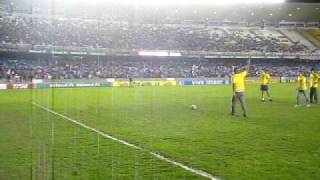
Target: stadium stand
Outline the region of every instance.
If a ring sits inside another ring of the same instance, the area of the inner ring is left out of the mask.
[[[229,77],[233,66],[240,62],[220,61],[213,61],[205,58],[210,52],[219,53],[218,60],[226,54],[232,54],[234,58],[247,58],[243,54],[258,54],[256,58],[266,58],[271,59],[277,55],[279,60],[288,58],[293,61],[300,58],[314,59],[319,56],[308,56],[312,53],[320,53],[320,38],[319,23],[314,20],[317,9],[309,5],[286,5],[287,9],[295,10],[299,7],[305,11],[304,16],[295,15],[296,21],[283,21],[283,17],[288,18],[288,14],[282,14],[281,10],[276,16],[261,17],[271,11],[282,7],[247,7],[248,11],[244,12],[237,8],[231,13],[223,7],[226,14],[220,14],[220,11],[195,10],[191,13],[186,9],[165,9],[166,17],[161,17],[156,14],[163,10],[138,7],[104,7],[100,9],[85,7],[86,12],[71,6],[70,12],[63,12],[63,8],[47,9],[36,5],[29,10],[27,4],[15,5],[10,13],[0,11],[0,50],[4,48],[4,52],[28,52],[26,56],[12,57],[3,56],[0,60],[0,79],[15,80],[27,80],[32,78],[55,79],[94,78],[125,78],[129,77],[156,78],[172,77],[177,78],[204,77]],[[271,63],[254,62],[257,71],[264,66],[270,69],[272,76],[296,76],[299,70],[306,70],[315,65],[300,63],[298,69],[294,63]],[[194,58],[186,57],[160,59],[154,58],[144,59],[136,55],[141,50],[172,51],[190,55],[202,53],[200,57]],[[96,58],[78,55],[70,55],[70,50],[98,52],[99,60]],[[63,53],[68,51],[68,56],[45,56],[56,50]],[[116,52],[124,52],[125,56],[113,57],[109,53]],[[44,56],[34,56],[29,54],[33,51],[43,53]],[[249,14],[259,8],[259,14]],[[112,10],[116,8],[121,8],[118,13]],[[232,16],[233,21],[223,18]],[[303,24],[302,20],[312,20]],[[101,51],[106,53],[99,54]]]
[[[159,25],[153,24],[131,24],[127,22],[110,22],[90,20],[57,19],[53,20],[41,18],[37,19],[28,19],[21,17],[11,18],[2,18],[0,29],[0,41],[4,44],[14,44],[49,45],[71,47],[79,47],[125,49],[149,49],[166,50],[170,49],[179,50],[207,51],[226,52],[241,52],[245,51],[272,52],[287,52],[292,53],[305,51],[312,47],[305,46],[307,40],[292,42],[290,40],[289,35],[283,34],[274,29],[250,29],[229,27],[215,27],[168,25],[163,24]],[[313,43],[318,46],[315,38]]]

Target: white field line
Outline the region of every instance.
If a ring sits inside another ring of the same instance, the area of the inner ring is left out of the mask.
[[[33,105],[38,107],[39,108],[64,119],[74,123],[84,128],[92,131],[104,137],[120,143],[135,149],[145,151],[152,155],[153,156],[159,159],[167,162],[174,165],[186,170],[197,175],[208,178],[209,179],[215,180],[219,180],[218,178],[213,175],[201,170],[193,168],[184,164],[164,156],[156,152],[151,151],[139,146],[117,138],[111,135],[105,133],[99,130],[84,124],[64,115],[54,111],[39,104],[34,102],[32,102]]]

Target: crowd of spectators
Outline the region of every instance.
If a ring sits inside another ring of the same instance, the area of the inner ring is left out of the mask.
[[[15,17],[4,17],[0,19],[0,45],[8,43],[17,44],[41,45],[50,46],[50,45],[68,47],[105,48],[130,50],[135,49],[168,50],[208,51],[223,52],[244,52],[248,51],[259,52],[305,52],[308,48],[298,42],[290,43],[284,42],[279,38],[275,36],[264,36],[258,33],[247,31],[246,33],[241,29],[231,29],[227,30],[222,27],[209,27],[193,25],[186,26],[186,25],[173,24],[169,25],[163,24],[137,24],[126,21],[121,22],[83,19],[73,19],[57,18],[53,19],[43,18]]]
[[[37,79],[86,79],[109,78],[193,78],[212,77],[229,78],[232,73],[233,66],[241,66],[246,63],[227,63],[223,61],[219,61],[219,62],[206,59],[180,59],[148,60],[144,59],[102,60],[80,59],[65,60],[61,59],[47,60],[6,60],[1,62],[0,69],[0,79],[5,79],[9,81],[29,81],[34,78]],[[258,76],[261,69],[268,69],[272,76],[283,76],[290,77],[297,76],[300,71],[308,72],[312,67],[316,67],[312,64],[296,64],[278,63],[256,63],[252,64],[253,68],[249,76]]]

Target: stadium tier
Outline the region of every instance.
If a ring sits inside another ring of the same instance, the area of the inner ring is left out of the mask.
[[[269,52],[294,53],[311,51],[318,47],[317,30],[313,29],[303,30],[309,36],[301,36],[298,30],[269,28],[267,29],[256,28],[226,27],[216,27],[200,25],[158,24],[131,24],[128,22],[116,22],[75,19],[55,19],[16,17],[3,17],[0,22],[0,40],[3,46],[6,44],[17,44],[37,46],[52,46],[71,47],[104,48],[134,50],[140,49],[163,50],[198,51],[231,52],[243,52],[247,51],[260,52]]]

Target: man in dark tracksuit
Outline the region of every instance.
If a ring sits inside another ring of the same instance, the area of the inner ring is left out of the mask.
[[[318,95],[317,91],[319,80],[319,73],[318,75],[312,67],[310,74],[310,102],[311,103],[317,104],[318,102]]]

